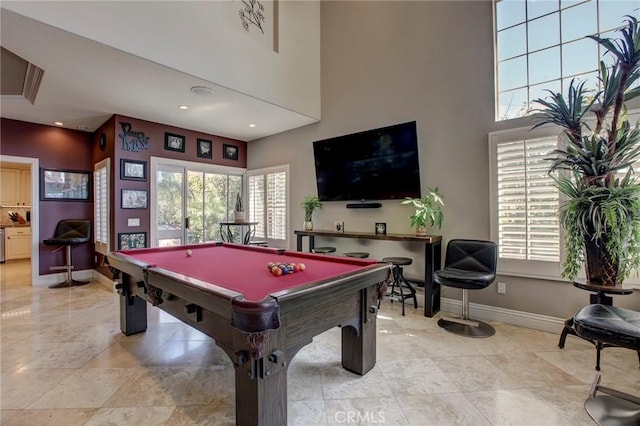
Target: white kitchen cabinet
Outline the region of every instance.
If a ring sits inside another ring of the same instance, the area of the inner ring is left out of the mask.
[[[27,259],[31,257],[31,227],[5,227],[5,256],[6,260]]]
[[[0,192],[0,204],[4,206],[17,206],[19,201],[20,171],[19,169],[3,168],[0,171],[0,179],[1,183]]]
[[[0,205],[5,206],[30,206],[31,202],[31,171],[27,169],[21,169],[4,167],[0,169]]]

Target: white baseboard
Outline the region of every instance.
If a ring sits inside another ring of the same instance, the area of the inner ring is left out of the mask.
[[[485,305],[469,303],[470,317],[488,321],[495,321],[557,334],[562,332],[566,319],[559,318],[527,312],[513,310]],[[441,310],[450,313],[459,315],[462,311],[462,301],[454,299],[441,298]]]
[[[115,285],[115,281],[94,270],[93,280],[99,283],[111,291],[115,293],[116,292]]]
[[[92,269],[93,270],[87,270],[73,271],[73,278],[78,280],[89,281],[94,281],[104,286],[111,291],[115,293],[115,285],[114,281],[100,273]],[[61,272],[52,274],[40,275],[34,280],[32,280],[34,286],[47,286],[63,282],[67,279],[67,272]]]

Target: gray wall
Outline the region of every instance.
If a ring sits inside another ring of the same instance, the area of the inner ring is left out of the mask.
[[[289,163],[291,175],[291,239],[294,243],[293,229],[301,229],[304,214],[298,204],[306,194],[316,194],[312,141],[412,120],[417,120],[422,188],[438,186],[446,198],[445,221],[442,229],[429,232],[443,235],[445,242],[453,237],[489,239],[489,205],[488,132],[531,125],[526,119],[494,123],[494,88],[492,6],[491,1],[355,2],[321,2],[322,120],[318,123],[248,144],[248,169],[252,169]],[[471,302],[562,318],[567,318],[588,301],[588,294],[566,283],[514,277],[499,277],[507,286],[507,295],[498,295],[494,285],[482,291],[471,292]],[[385,201],[382,208],[370,210],[347,210],[343,202],[325,203],[325,207],[313,216],[315,229],[332,229],[334,221],[344,221],[347,230],[372,232],[374,222],[386,222],[390,233],[412,233],[408,218],[412,209],[395,201]],[[358,249],[369,251],[375,259],[390,255],[413,257],[415,263],[407,269],[407,277],[421,277],[424,270],[420,245],[338,239],[324,239],[315,243],[336,245],[340,252]],[[640,308],[640,294],[617,297],[616,305]],[[459,299],[459,291],[445,287],[443,296]]]

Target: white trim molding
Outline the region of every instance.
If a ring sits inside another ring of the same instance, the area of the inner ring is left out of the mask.
[[[556,334],[561,334],[566,319],[564,319],[532,313],[473,303],[469,303],[470,317],[479,319],[480,320],[500,322],[523,327]],[[455,299],[441,298],[441,311],[459,315],[462,311],[462,302]]]

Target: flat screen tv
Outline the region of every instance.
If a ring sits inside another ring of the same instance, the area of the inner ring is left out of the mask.
[[[318,195],[321,201],[378,200],[401,199],[405,197],[420,197],[419,159],[416,126],[414,121],[318,141],[313,143]]]

